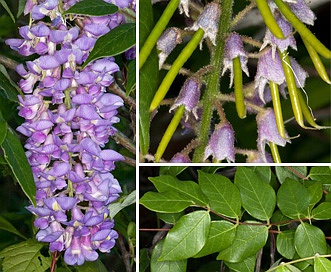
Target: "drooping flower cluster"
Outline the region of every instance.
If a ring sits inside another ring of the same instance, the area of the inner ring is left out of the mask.
[[[120,70],[112,57],[100,59],[90,63],[83,69],[79,68],[87,58],[97,39],[125,21],[124,15],[118,13],[99,17],[83,17],[81,28],[67,24],[60,11],[67,9],[79,1],[65,0],[61,1],[55,0],[38,1],[28,0],[25,9],[26,14],[30,13],[33,23],[29,26],[20,27],[20,34],[23,39],[10,39],[5,42],[13,49],[26,56],[38,53],[40,57],[17,67],[17,71],[23,78],[19,84],[25,96],[19,96],[19,113],[26,121],[16,129],[28,138],[25,145],[27,157],[32,169],[37,189],[36,196],[37,207],[29,206],[28,210],[36,215],[35,225],[39,230],[36,237],[40,241],[50,243],[50,251],[65,251],[64,258],[68,265],[82,265],[86,260],[93,261],[99,257],[96,251],[107,252],[114,246],[117,233],[113,228],[114,222],[110,220],[107,205],[117,199],[121,190],[119,183],[110,172],[115,169],[115,163],[124,159],[122,155],[110,149],[102,149],[116,130],[112,125],[118,122],[117,109],[123,105],[123,101],[119,96],[106,92],[106,88],[114,81],[113,74]],[[120,1],[119,6],[134,8],[134,4],[129,1]],[[50,18],[51,24],[38,21],[46,16]]]

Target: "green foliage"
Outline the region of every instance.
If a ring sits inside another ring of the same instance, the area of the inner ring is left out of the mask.
[[[154,48],[148,58],[144,66],[139,71],[139,82],[140,90],[139,88],[140,97],[143,97],[143,99],[139,99],[139,143],[142,154],[144,155],[148,153],[150,142],[150,124],[151,114],[149,111],[149,107],[152,100],[155,92],[158,86],[159,79],[158,60],[156,49]],[[154,24],[153,17],[153,13],[151,1],[147,0],[140,0],[139,4],[145,8],[139,9],[139,44],[140,48],[153,28]]]
[[[150,260],[151,271],[186,271],[200,260],[201,268],[194,267],[195,271],[203,271],[204,267],[214,267],[211,263],[207,264],[202,260],[221,260],[231,271],[246,272],[254,271],[258,261],[262,271],[328,271],[331,262],[326,258],[331,257],[326,240],[326,236],[329,230],[329,224],[315,224],[316,220],[327,222],[331,217],[331,202],[327,202],[322,185],[325,181],[323,175],[316,175],[314,180],[309,178],[312,173],[325,172],[325,169],[313,169],[316,167],[306,167],[294,172],[285,169],[269,167],[237,167],[233,176],[226,177],[221,173],[233,173],[225,168],[216,169],[214,174],[207,168],[199,167],[196,171],[199,175],[194,174],[191,181],[182,181],[177,176],[179,172],[186,177],[193,173],[192,169],[181,169],[168,167],[160,169],[160,176],[149,177],[158,192],[147,191],[140,199],[140,203],[150,210],[164,212],[157,214],[159,218],[168,224],[173,225],[163,239],[158,238]],[[268,266],[269,259],[265,257],[269,250],[277,262]],[[268,184],[274,176],[276,172],[275,187]],[[143,251],[145,263],[147,260],[146,251]],[[193,177],[198,178],[195,182]]]
[[[135,45],[135,39],[136,25],[133,23],[129,23],[125,24],[121,24],[106,34],[101,37],[96,41],[95,45],[92,50],[87,59],[83,64],[83,68],[89,63],[94,60],[105,57],[115,56],[122,53],[126,51],[130,48]]]
[[[117,201],[110,204],[108,206],[109,211],[111,219],[112,218],[114,218],[116,214],[128,206],[129,206],[135,203],[136,201],[136,189],[129,194],[130,195],[125,196],[121,196]]]
[[[14,102],[18,102],[17,95],[19,92],[19,90],[16,84],[13,83],[8,74],[4,66],[0,64],[0,88],[7,99]]]
[[[16,180],[20,185],[22,189],[25,194],[34,205],[36,202],[34,197],[36,190],[36,186],[33,177],[31,168],[28,162],[26,157],[22,146],[20,142],[14,134],[12,130],[8,128],[7,131],[6,137],[3,142],[1,146],[4,154],[4,157],[10,168]]]
[[[77,3],[73,6],[63,13],[63,15],[68,14],[76,14],[83,15],[96,16],[100,16],[112,14],[118,11],[118,7],[115,5],[108,3],[105,2],[101,0],[84,0],[82,1]]]
[[[9,247],[0,252],[0,258],[3,258],[2,266],[4,272],[9,272],[13,271],[18,272],[24,272],[28,271],[43,272],[47,270],[50,266],[51,258],[43,256],[40,251],[44,244],[38,242],[35,240],[27,240],[27,241],[16,244]]]
[[[0,229],[13,233],[19,236],[24,239],[26,239],[26,237],[19,232],[10,222],[0,215]]]

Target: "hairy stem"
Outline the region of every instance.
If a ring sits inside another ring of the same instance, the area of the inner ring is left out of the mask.
[[[211,64],[213,67],[213,71],[208,75],[207,82],[207,88],[202,100],[203,104],[203,113],[201,123],[200,131],[198,139],[200,145],[199,146],[194,153],[193,162],[202,162],[203,158],[204,151],[207,144],[210,125],[210,121],[212,116],[213,110],[213,101],[218,93],[219,93],[220,87],[219,88],[221,70],[223,59],[225,44],[225,37],[229,30],[232,13],[233,0],[223,0],[221,6],[222,15],[221,13],[218,29],[217,44],[214,50],[211,55]]]

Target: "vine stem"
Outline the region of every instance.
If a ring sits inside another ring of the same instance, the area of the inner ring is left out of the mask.
[[[143,66],[151,52],[158,39],[166,27],[178,6],[180,1],[181,0],[171,0],[168,4],[159,20],[158,21],[142,47],[139,54],[139,70]]]
[[[202,162],[205,148],[207,144],[209,131],[210,127],[210,121],[212,116],[213,110],[213,102],[220,89],[219,85],[225,45],[225,37],[229,30],[232,14],[232,10],[233,0],[223,0],[221,4],[221,8],[222,14],[220,17],[218,28],[218,32],[216,48],[214,50],[211,55],[211,64],[213,67],[213,71],[208,75],[207,80],[207,88],[202,100],[203,110],[200,131],[198,139],[199,145],[196,150],[193,157],[193,162]]]

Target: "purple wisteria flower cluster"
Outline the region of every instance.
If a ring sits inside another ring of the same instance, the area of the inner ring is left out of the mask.
[[[36,236],[38,241],[50,243],[50,252],[64,251],[64,261],[70,265],[81,265],[86,261],[95,261],[98,257],[96,250],[108,253],[113,246],[118,235],[114,228],[114,222],[110,219],[107,205],[116,200],[121,192],[121,188],[117,180],[110,172],[115,169],[115,163],[125,158],[114,150],[102,149],[116,130],[112,125],[118,122],[117,109],[123,105],[123,101],[119,96],[106,92],[106,88],[114,81],[113,74],[120,70],[113,57],[102,58],[88,64],[84,69],[79,68],[87,58],[97,39],[125,21],[125,17],[119,13],[106,16],[94,17],[82,16],[80,27],[70,25],[60,13],[80,1],[74,0],[48,0],[44,1],[28,0],[25,9],[25,14],[30,14],[32,23],[20,28],[19,32],[23,39],[10,39],[5,42],[13,49],[25,56],[36,54],[40,57],[19,65],[16,70],[22,77],[19,86],[25,95],[19,96],[19,115],[26,120],[17,130],[28,137],[25,145],[27,157],[32,169],[37,189],[36,196],[37,207],[29,206],[28,210],[37,216],[34,224],[39,230]],[[126,7],[135,10],[135,2],[125,0],[112,2],[121,8]],[[131,49],[126,55],[134,59],[135,54]],[[39,20],[49,16],[50,24]]]

